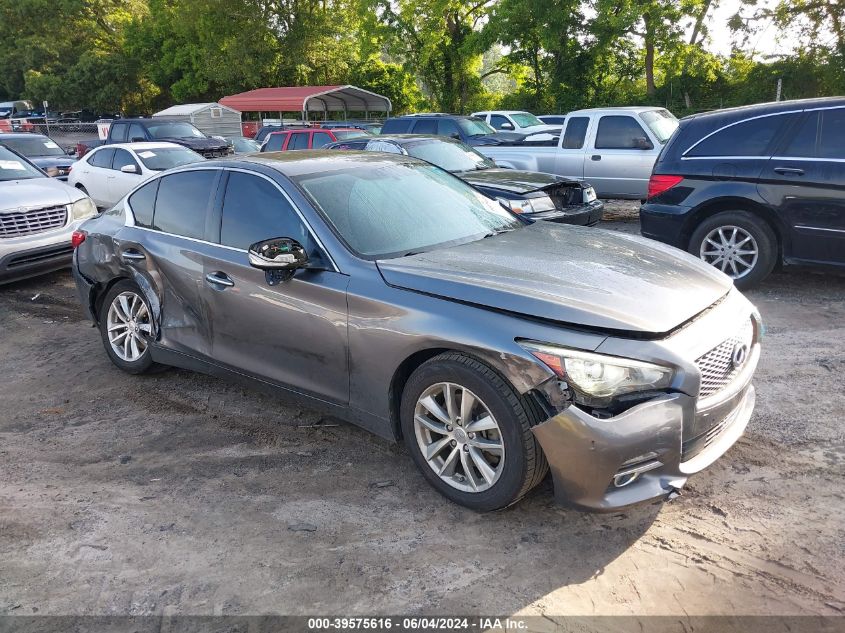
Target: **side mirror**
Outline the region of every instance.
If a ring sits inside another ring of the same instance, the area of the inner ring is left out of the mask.
[[[121,167],[120,171],[123,173],[137,174],[138,172],[136,165],[130,164],[129,165],[125,165]]]
[[[292,238],[280,237],[258,242],[250,246],[248,250],[248,258],[251,266],[265,271],[267,282],[271,286],[290,279],[297,269],[304,268],[308,263],[308,257],[302,245]]]
[[[644,137],[636,137],[634,140],[634,144],[635,148],[642,150],[650,150],[654,148],[654,147],[650,140]]]
[[[508,122],[506,123],[501,124],[500,129],[505,130],[514,130],[514,125]]]

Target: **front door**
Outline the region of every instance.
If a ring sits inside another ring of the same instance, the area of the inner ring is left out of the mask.
[[[758,187],[761,196],[777,209],[790,230],[792,246],[786,254],[787,258],[820,263],[845,264],[845,108],[830,109],[807,112],[778,152],[768,162],[762,173]]]
[[[646,198],[648,183],[659,150],[636,119],[629,115],[604,115],[599,118],[593,142],[589,144],[584,163],[584,179],[593,185],[600,197]],[[643,139],[650,147],[642,145]]]
[[[141,168],[131,154],[127,150],[116,147],[112,165],[112,169],[107,182],[108,192],[110,204],[115,204],[133,188],[142,181]],[[122,167],[131,165],[135,167],[135,173],[126,173],[121,171]]]
[[[349,403],[346,276],[334,270],[311,236],[310,232],[288,199],[276,184],[260,175],[231,170],[222,202],[219,245],[209,250],[204,261],[204,290],[213,330],[212,352],[215,361],[262,379],[337,403]],[[250,244],[276,237],[290,237],[304,245],[315,268],[300,270],[290,279],[272,286],[268,284],[264,272],[249,265],[247,251]]]

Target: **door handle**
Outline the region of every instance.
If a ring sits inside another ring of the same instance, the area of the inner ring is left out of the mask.
[[[600,156],[602,155],[592,155],[591,158],[592,161],[600,161],[602,157]]]
[[[139,251],[134,249],[129,249],[122,252],[121,255],[124,260],[133,260],[138,261],[147,259],[145,255]]]
[[[800,176],[804,175],[804,170],[799,168],[783,167],[775,167],[774,170],[777,173],[784,175],[791,175]]]
[[[224,273],[219,271],[215,271],[217,272],[210,273],[205,276],[206,281],[210,284],[218,286],[231,287],[235,285],[233,280]]]

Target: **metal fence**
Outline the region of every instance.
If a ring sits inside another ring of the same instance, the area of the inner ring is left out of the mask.
[[[65,150],[71,149],[75,149],[78,142],[86,140],[94,140],[99,138],[96,123],[74,122],[47,122],[43,123],[30,123],[31,127],[29,131],[46,135]]]

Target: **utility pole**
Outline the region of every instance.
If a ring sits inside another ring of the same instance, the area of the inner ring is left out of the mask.
[[[781,100],[782,90],[782,78],[778,78],[777,84],[776,95],[776,101],[780,101]]]

